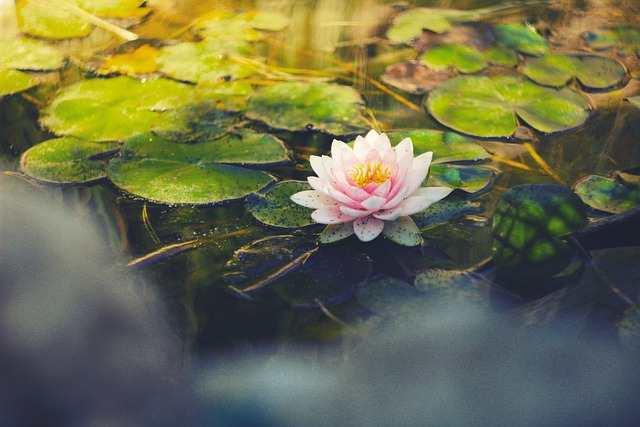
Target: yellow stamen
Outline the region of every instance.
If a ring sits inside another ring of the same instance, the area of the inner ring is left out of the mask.
[[[361,163],[355,166],[350,170],[349,175],[356,185],[357,185],[361,188],[367,187],[366,186],[371,183],[381,184],[388,180],[391,176],[391,169],[378,162],[371,163],[370,161],[365,164]]]

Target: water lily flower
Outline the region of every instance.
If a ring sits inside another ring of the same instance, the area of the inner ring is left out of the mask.
[[[331,156],[310,156],[310,163],[317,176],[308,177],[308,182],[313,189],[299,192],[290,197],[296,204],[315,209],[310,216],[318,223],[329,225],[321,237],[321,241],[335,241],[355,233],[361,241],[371,241],[381,234],[390,239],[404,245],[413,246],[420,244],[421,238],[418,227],[409,216],[424,210],[432,204],[446,197],[454,189],[445,187],[421,187],[427,176],[433,152],[426,152],[414,158],[412,141],[407,137],[393,148],[387,135],[371,130],[365,137],[357,136],[353,148],[340,140],[334,139],[331,148]]]

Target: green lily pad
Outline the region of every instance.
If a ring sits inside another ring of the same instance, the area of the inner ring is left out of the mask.
[[[463,45],[452,44],[448,45],[438,46],[431,49],[422,56],[422,60],[430,67],[436,70],[442,70],[454,67],[462,73],[473,73],[482,70],[486,65],[484,54],[472,47]]]
[[[204,39],[256,41],[260,39],[260,34],[255,30],[276,31],[281,31],[289,25],[289,20],[284,15],[272,12],[255,11],[242,12],[226,9],[217,9],[199,18],[194,27]]]
[[[58,135],[69,135],[95,141],[124,140],[135,135],[146,132],[152,128],[157,129],[170,128],[171,124],[163,125],[162,120],[163,111],[194,104],[198,97],[198,91],[192,86],[165,79],[137,79],[121,76],[115,78],[86,80],[67,87],[43,109],[41,120],[45,126]]]
[[[473,15],[471,11],[467,11],[452,9],[424,8],[413,8],[398,14],[392,20],[391,25],[386,34],[389,39],[396,42],[408,42],[419,36],[423,30],[427,30],[437,33],[443,33],[451,27],[452,22],[468,20]]]
[[[493,137],[508,138],[514,135],[518,126],[518,117],[534,129],[547,134],[565,131],[581,126],[590,117],[591,107],[585,98],[578,93],[568,88],[557,90],[537,85],[517,75],[500,75],[492,77],[464,77],[453,79],[432,91],[425,102],[429,113],[441,123],[446,126],[462,133],[484,137]]]
[[[0,97],[23,91],[35,86],[38,84],[38,80],[26,73],[20,71],[8,69],[0,69]]]
[[[40,181],[58,184],[80,184],[92,182],[106,177],[106,164],[95,158],[117,150],[119,145],[115,142],[98,143],[79,139],[74,137],[64,137],[44,141],[32,147],[22,155],[20,166],[22,172]]]
[[[574,187],[577,194],[587,205],[597,210],[612,213],[620,213],[636,206],[640,205],[640,189],[633,186],[626,186],[611,179],[595,175],[591,175],[577,182]]]
[[[152,9],[140,7],[144,2],[140,0],[93,0],[89,2],[81,0],[47,1],[18,0],[16,5],[19,27],[25,33],[36,37],[52,39],[63,39],[87,36],[92,30],[92,25],[84,18],[73,12],[74,8],[79,8],[85,12],[100,17],[123,18],[135,17],[140,18],[149,13]]]
[[[519,24],[499,24],[494,27],[499,45],[515,50],[526,55],[537,56],[544,54],[550,51],[550,47],[546,39],[539,34],[535,29],[527,25]]]
[[[168,76],[178,80],[192,82],[207,86],[216,85],[226,80],[247,77],[253,74],[253,70],[229,58],[229,55],[248,55],[252,53],[252,49],[247,44],[231,42],[217,41],[215,42],[201,42],[193,43],[187,42],[162,48],[156,59],[161,71]]]
[[[585,227],[587,223],[586,210],[580,198],[568,188],[557,185],[546,185],[526,184],[513,187],[504,194],[496,209],[493,220],[493,260],[499,272],[505,275],[533,280],[545,277],[550,277],[558,273],[568,265],[573,250],[559,238]]]
[[[473,196],[486,191],[492,184],[497,174],[492,170],[479,167],[472,167],[466,166],[437,164],[430,167],[429,182],[429,186],[443,186],[456,188],[471,194]]]
[[[132,195],[158,203],[173,204],[216,204],[240,199],[267,186],[274,181],[272,176],[264,172],[238,166],[234,164],[272,164],[276,162],[273,156],[273,151],[279,152],[279,161],[286,160],[283,145],[274,137],[246,133],[247,139],[232,135],[212,141],[194,144],[185,144],[163,140],[148,133],[127,140],[122,147],[122,155],[108,164],[108,176],[114,184]]]
[[[247,118],[265,123],[272,128],[293,131],[314,131],[328,133],[334,135],[345,135],[362,133],[370,127],[362,114],[364,103],[359,93],[350,87],[328,83],[291,82],[267,87],[253,94],[249,99],[246,114]]]
[[[257,193],[253,193],[247,198],[246,206],[250,213],[261,223],[265,225],[280,228],[298,229],[307,226],[317,224],[310,217],[311,210],[295,203],[290,199],[291,195],[304,190],[312,189],[306,181],[283,181],[265,189]]]
[[[595,90],[607,90],[619,87],[626,81],[627,72],[624,66],[617,61],[609,58],[595,55],[572,55],[552,54],[536,58],[528,62],[524,68],[524,74],[537,83],[548,86],[560,87],[565,85],[575,77],[584,88]]]
[[[465,198],[453,194],[433,204],[423,211],[412,216],[418,227],[423,230],[443,223],[458,217],[469,214],[475,214],[479,212],[479,204],[468,200]]]
[[[411,138],[413,145],[415,156],[429,151],[433,151],[433,155],[432,164],[456,162],[481,162],[491,159],[489,153],[478,144],[463,136],[452,132],[445,132],[428,129],[420,129],[416,130],[399,132],[395,131],[389,132],[387,134],[391,140],[399,142],[406,138]]]
[[[604,50],[616,48],[619,53],[626,55],[640,57],[640,28],[621,25],[615,25],[607,28],[603,28],[593,31],[585,33],[584,38],[586,43],[591,47],[597,50]]]
[[[55,70],[61,68],[64,63],[64,55],[57,49],[53,47],[34,40],[23,38],[16,38],[14,39],[3,39],[0,45],[0,69],[8,68],[22,70],[42,71]]]
[[[149,44],[141,44],[136,47],[122,48],[123,51],[113,54],[104,60],[98,69],[96,66],[95,73],[103,75],[115,74],[130,75],[142,75],[157,72],[160,66],[156,60],[159,54],[159,50]]]

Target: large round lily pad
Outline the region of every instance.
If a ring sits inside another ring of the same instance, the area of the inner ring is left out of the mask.
[[[43,109],[41,120],[45,126],[58,135],[70,135],[93,141],[124,140],[132,136],[149,131],[152,127],[161,129],[165,127],[162,121],[163,111],[193,104],[198,99],[197,91],[192,86],[165,79],[136,79],[122,76],[110,79],[96,79],[82,81],[66,88]]]
[[[95,158],[118,149],[118,143],[112,142],[104,142],[100,143],[83,140],[73,137],[64,137],[44,141],[32,147],[23,154],[20,165],[21,170],[26,174],[41,181],[59,184],[77,184],[86,183],[106,177],[106,164]]]
[[[279,151],[280,160],[286,159],[282,143],[270,136],[247,136],[247,146],[243,145],[244,137],[231,142],[235,136],[197,144],[187,144],[163,140],[148,133],[129,139],[124,143],[121,156],[110,162],[108,168],[108,176],[115,185],[137,197],[160,203],[173,204],[214,204],[240,199],[253,192],[260,190],[274,181],[272,176],[264,172],[234,165],[251,163],[256,164],[273,163],[274,158],[268,153],[272,150]],[[263,147],[263,153],[255,147]]]
[[[623,84],[627,77],[627,72],[624,66],[617,61],[606,57],[595,55],[573,55],[551,54],[533,59],[526,64],[524,70],[525,75],[537,83],[548,86],[561,87],[576,78],[585,89],[604,90],[613,89]]]
[[[500,272],[508,276],[532,279],[552,276],[559,273],[568,263],[573,250],[559,238],[584,227],[587,223],[586,210],[580,198],[568,188],[557,185],[544,185],[527,184],[513,187],[504,194],[496,209],[493,220],[493,261]]]
[[[491,137],[508,138],[514,135],[519,124],[518,118],[537,131],[549,134],[565,131],[579,127],[590,117],[591,106],[583,96],[569,88],[555,89],[539,86],[518,75],[500,75],[492,77],[463,77],[451,80],[432,91],[425,102],[428,112],[442,124],[459,132],[480,137]]]
[[[370,127],[362,114],[364,103],[359,93],[350,87],[329,83],[311,82],[290,82],[265,88],[252,95],[249,99],[246,117],[252,120],[263,122],[272,128],[293,131],[314,131],[323,132],[335,135],[344,135],[362,133]]]

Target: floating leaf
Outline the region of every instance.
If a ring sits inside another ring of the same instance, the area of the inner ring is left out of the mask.
[[[552,54],[539,57],[527,62],[524,69],[524,74],[535,82],[543,85],[559,87],[564,86],[574,78],[578,79],[582,86],[588,89],[601,90],[608,90],[621,86],[627,78],[627,72],[624,66],[616,60],[596,55],[572,55]]]
[[[12,69],[42,71],[55,70],[61,68],[64,63],[64,55],[57,49],[53,47],[34,40],[22,38],[8,39],[3,39],[0,45],[0,69],[8,68]]]
[[[81,0],[51,0],[47,1],[39,0],[17,0],[16,7],[20,29],[25,33],[37,37],[53,39],[63,39],[87,36],[91,31],[93,27],[86,18],[83,13],[101,17],[122,18],[136,17],[140,18],[149,13],[152,9],[140,7],[144,2],[140,0],[93,0],[89,2]]]
[[[195,24],[194,28],[199,31],[200,35],[206,39],[211,40],[230,40],[257,41],[261,37],[257,30],[278,31],[288,27],[289,21],[284,15],[278,13],[257,11],[239,12],[228,9],[217,9],[200,17]]]
[[[231,59],[229,55],[252,54],[251,48],[243,43],[217,41],[213,42],[203,42],[191,43],[187,42],[162,48],[156,60],[161,67],[161,71],[168,76],[178,80],[187,81],[209,86],[218,84],[226,80],[247,77],[253,74],[253,70]]]
[[[306,181],[283,181],[265,189],[257,193],[252,193],[248,198],[246,204],[248,210],[259,222],[265,225],[281,228],[287,228],[296,229],[315,224],[310,215],[310,210],[291,201],[290,196],[298,192],[312,189]]]
[[[57,135],[70,135],[93,141],[124,140],[132,136],[149,131],[152,127],[163,128],[161,116],[165,110],[178,108],[187,105],[193,105],[199,94],[192,86],[165,79],[135,79],[122,76],[114,78],[86,80],[67,87],[43,109],[41,120],[44,125]]]
[[[143,44],[132,51],[113,55],[105,60],[101,66],[97,71],[98,74],[112,74],[114,73],[126,75],[136,75],[147,74],[155,72],[159,69],[159,65],[156,60],[159,54],[159,50],[147,44]]]
[[[428,110],[439,122],[446,126],[463,133],[483,137],[510,137],[515,134],[519,118],[538,131],[546,133],[553,133],[570,130],[583,124],[589,117],[591,110],[589,103],[578,93],[568,88],[557,90],[539,86],[517,75],[501,75],[492,77],[464,77],[453,79],[432,91],[425,102]]]
[[[246,118],[263,122],[272,128],[293,131],[315,131],[328,133],[334,135],[343,135],[361,133],[370,127],[361,114],[365,104],[357,91],[350,87],[335,84],[325,83],[290,82],[265,88],[252,95],[249,99],[246,114]]]
[[[87,141],[72,137],[59,138],[47,140],[36,145],[25,152],[22,156],[20,165],[22,172],[41,181],[59,184],[79,184],[86,183],[106,177],[106,164],[95,159],[96,157],[118,149],[118,144],[114,142],[100,143]]]
[[[475,214],[479,212],[479,204],[453,194],[433,204],[425,210],[412,216],[412,217],[420,229],[426,229],[445,222],[457,217],[468,214]]]
[[[433,151],[433,157],[432,164],[448,162],[481,162],[489,159],[490,155],[480,145],[461,135],[451,132],[445,132],[427,129],[420,129],[416,130],[399,132],[388,132],[387,134],[391,140],[399,142],[406,138],[411,138],[413,143],[414,153],[418,155],[429,151]]]
[[[37,85],[38,80],[26,73],[20,71],[7,69],[0,69],[0,97],[23,91]]]
[[[640,57],[640,28],[621,25],[615,25],[607,28],[603,28],[590,32],[585,33],[584,37],[587,44],[591,47],[597,50],[607,50],[615,47],[621,54]]]
[[[381,78],[384,83],[409,93],[416,94],[423,94],[452,78],[451,74],[447,72],[434,70],[419,62],[412,62],[404,62],[393,64],[387,67]]]
[[[640,205],[640,189],[631,186],[627,186],[610,179],[596,175],[591,175],[579,181],[575,185],[575,191],[586,204],[595,209],[606,212],[613,213],[621,213],[633,207]]]
[[[450,9],[426,8],[414,8],[400,13],[393,18],[391,25],[386,34],[389,39],[396,42],[408,42],[420,36],[423,30],[427,30],[437,33],[442,33],[450,28],[453,22],[468,20],[473,14],[469,11]]]
[[[550,51],[549,45],[545,38],[538,33],[535,28],[527,25],[517,24],[499,24],[494,27],[499,45],[506,47],[531,56],[538,56],[546,53]]]
[[[444,186],[456,188],[464,191],[474,196],[486,191],[493,182],[496,176],[495,172],[491,170],[479,167],[473,167],[453,165],[436,165],[431,165],[429,179],[429,185],[436,186]]]
[[[246,131],[246,139],[232,135],[212,141],[195,144],[185,144],[163,140],[151,134],[144,134],[127,140],[122,147],[122,155],[109,163],[108,174],[114,184],[133,195],[159,203],[176,204],[213,204],[240,199],[263,188],[273,182],[273,177],[267,173],[225,163],[246,164],[271,164],[286,161],[285,149],[280,141],[268,135],[257,135]]]
[[[430,67],[436,70],[441,70],[454,67],[462,73],[471,73],[479,71],[485,68],[486,62],[483,54],[473,47],[462,45],[451,44],[435,47],[429,50],[422,56],[422,60]]]
[[[496,209],[493,220],[493,261],[500,272],[508,276],[517,276],[522,279],[534,280],[543,277],[552,277],[568,265],[572,249],[559,238],[586,226],[587,220],[584,205],[578,196],[569,189],[558,185],[544,185],[526,184],[513,187],[504,194]]]

